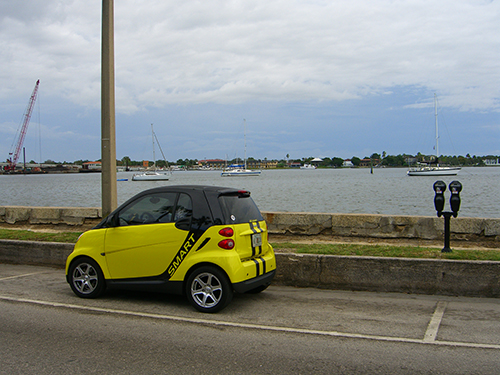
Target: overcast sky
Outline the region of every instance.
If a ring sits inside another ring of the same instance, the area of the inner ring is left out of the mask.
[[[134,160],[151,159],[151,122],[167,160],[244,157],[244,118],[248,157],[275,159],[309,157],[363,157],[384,151],[388,154],[417,153],[432,154],[435,141],[433,95],[438,95],[440,135],[439,152],[445,155],[500,155],[500,1],[465,0],[202,0],[115,0],[115,62],[117,159],[127,156]],[[11,149],[36,81],[40,79],[39,95],[24,144],[27,159],[65,161],[100,159],[100,65],[102,2],[97,0],[0,0],[0,158],[3,162]]]

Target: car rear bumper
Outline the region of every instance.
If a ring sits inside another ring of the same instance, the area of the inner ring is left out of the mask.
[[[233,284],[234,290],[239,293],[244,293],[263,285],[270,284],[274,277],[277,270],[273,270],[269,272],[254,278],[237,283]]]

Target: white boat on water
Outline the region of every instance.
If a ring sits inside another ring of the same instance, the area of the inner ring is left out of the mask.
[[[246,176],[258,176],[262,173],[261,172],[260,170],[251,170],[246,168],[246,166],[232,165],[225,169],[221,172],[221,176],[224,177]]]
[[[244,157],[244,166],[238,165],[232,165],[222,171],[221,176],[224,177],[235,177],[240,176],[244,177],[249,176],[260,176],[261,172],[260,170],[252,170],[247,168],[246,149],[246,122],[244,119],[244,148],[245,152]]]
[[[410,168],[407,172],[407,176],[440,176],[457,175],[460,171],[462,167],[449,167],[441,166],[440,167],[438,163],[436,166],[428,165],[421,166]],[[438,126],[437,107],[437,101],[436,94],[434,94],[435,120],[436,142],[435,148],[436,152],[436,160],[438,160],[439,154],[438,140],[439,138]]]
[[[146,181],[165,180],[169,180],[171,176],[171,173],[162,171],[154,170],[156,171],[147,171],[143,173],[138,174],[134,174],[132,178],[133,181]]]
[[[155,134],[153,128],[153,124],[151,124],[152,137],[153,161],[153,165],[152,170],[148,170],[142,173],[134,174],[132,177],[132,181],[162,181],[169,180],[171,176],[171,172],[169,171],[159,170],[156,168],[155,147],[154,148],[155,143],[155,139],[165,160],[161,147]]]
[[[430,166],[424,166],[420,167],[412,168],[406,173],[410,176],[436,176],[457,175],[460,171],[462,167],[444,167],[438,166],[434,167]]]
[[[304,165],[300,167],[300,169],[305,170],[315,170],[317,167],[315,165],[309,164],[304,164]]]

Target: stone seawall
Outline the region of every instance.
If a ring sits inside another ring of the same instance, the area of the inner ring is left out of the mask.
[[[307,213],[277,212],[262,212],[266,221],[271,235],[298,237],[313,237],[320,236],[325,239],[332,238],[352,238],[378,240],[382,239],[436,241],[443,239],[444,219],[436,217],[356,214]],[[92,228],[102,219],[101,208],[35,207],[11,206],[1,206],[0,211],[0,225],[4,227],[29,227],[33,228],[50,226],[54,229],[82,231]],[[451,219],[451,238],[454,244],[459,243],[479,243],[483,246],[496,248],[500,247],[500,219],[493,218],[473,218],[459,217]]]
[[[279,213],[263,212],[264,217],[267,223],[270,234],[294,237],[299,236],[320,236],[324,239],[333,238],[352,238],[378,240],[386,239],[393,240],[403,240],[442,241],[444,237],[444,219],[435,217],[358,214],[297,213]],[[490,247],[500,247],[500,219],[482,218],[460,218],[452,218],[450,228],[450,237],[454,242],[475,243]]]
[[[77,230],[84,230],[89,229],[98,224],[102,218],[102,212],[101,208],[59,207],[39,207],[17,206],[0,206],[0,224],[8,224],[14,226],[54,226],[54,229],[68,227]]]

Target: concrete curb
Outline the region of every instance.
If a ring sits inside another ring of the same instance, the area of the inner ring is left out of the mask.
[[[64,267],[67,256],[72,252],[74,245],[75,244],[65,243],[30,241],[4,240],[0,240],[0,262],[6,263],[17,264],[40,265],[56,267]]]
[[[398,258],[341,256],[282,253],[276,253],[277,263],[277,273],[273,283],[279,285],[362,291],[414,293],[463,296],[500,297],[500,262],[484,261],[462,261]],[[64,267],[66,259],[75,245],[64,243],[0,240],[0,263],[25,264]]]
[[[391,292],[464,296],[500,297],[500,262],[486,261],[465,261],[401,258],[341,256],[305,254],[277,253],[277,273],[274,283],[291,286],[362,291]]]

